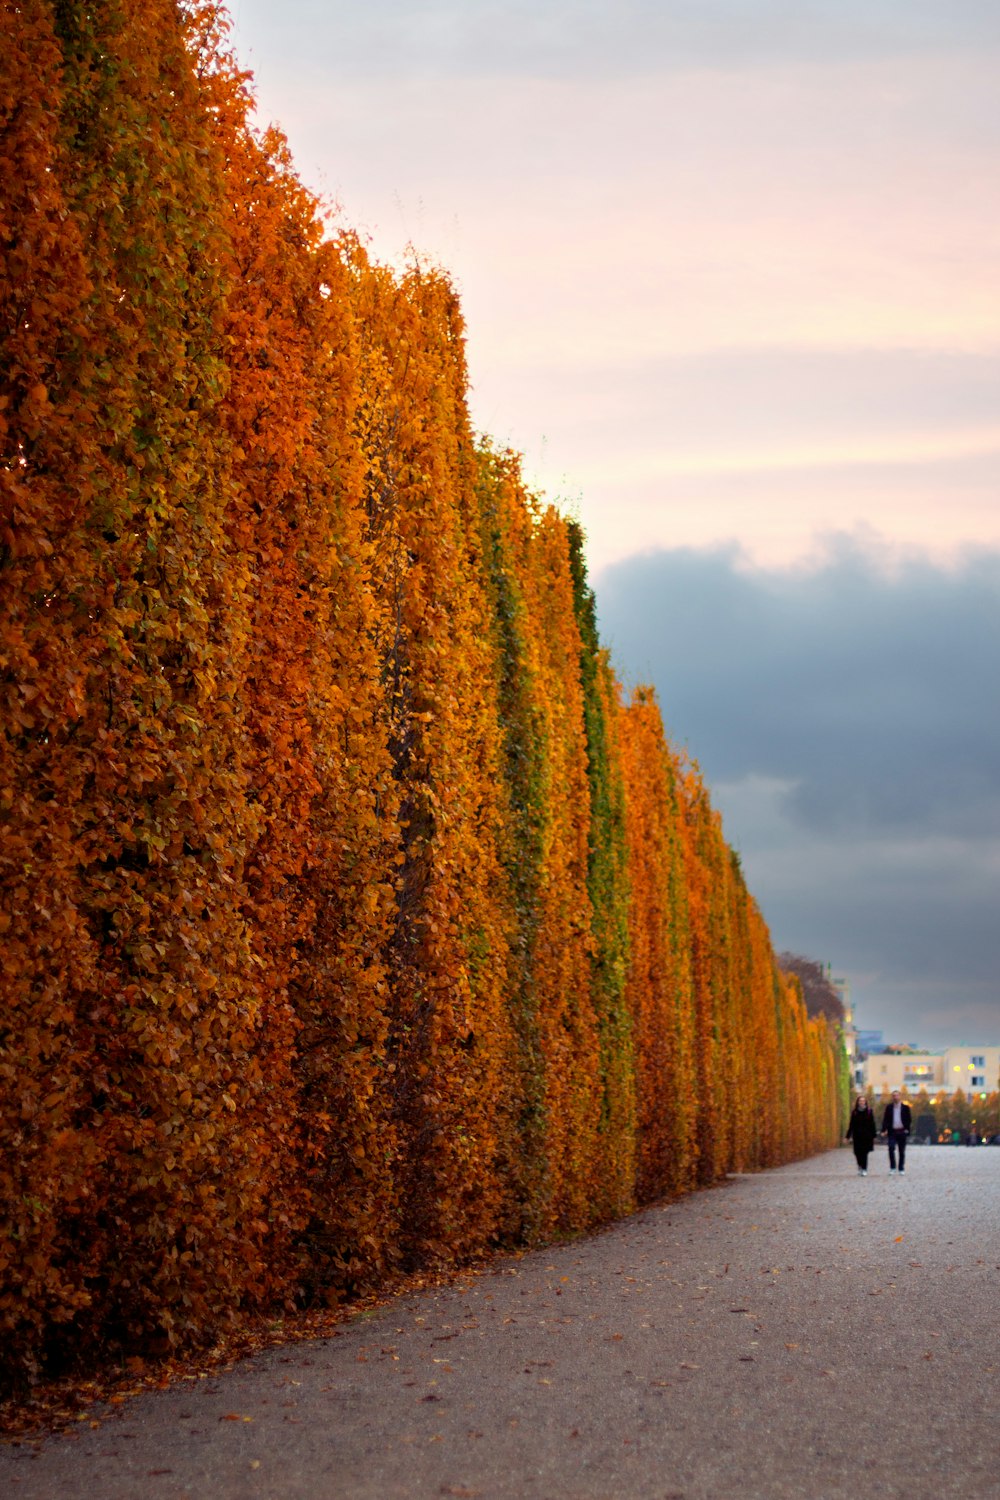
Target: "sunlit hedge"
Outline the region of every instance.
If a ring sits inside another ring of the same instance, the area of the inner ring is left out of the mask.
[[[824,1148],[839,1136],[839,1046],[778,971],[766,931],[696,770],[668,746],[651,691],[624,698],[598,636],[578,528],[526,490],[515,458],[475,439],[469,424],[461,310],[446,277],[416,265],[400,275],[372,264],[351,235],[329,232],[276,135],[251,131],[246,84],[227,56],[218,14],[166,0],[18,1],[5,7],[0,62],[2,164],[0,466],[0,1358],[10,1379],[106,1345],[162,1351],[202,1341],[246,1309],[334,1296],[392,1272],[588,1227],[655,1197]]]

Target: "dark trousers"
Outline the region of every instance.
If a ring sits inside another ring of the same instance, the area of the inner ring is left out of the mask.
[[[897,1148],[899,1153],[898,1166],[900,1172],[905,1170],[905,1160],[907,1133],[905,1130],[899,1130],[889,1129],[888,1134],[888,1149],[890,1170],[897,1166],[896,1157]]]
[[[867,1143],[863,1143],[853,1142],[853,1149],[859,1169],[863,1170],[867,1170],[867,1164],[870,1152],[870,1148]]]

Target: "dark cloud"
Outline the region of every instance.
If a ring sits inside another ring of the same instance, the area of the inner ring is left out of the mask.
[[[765,571],[747,567],[736,550],[656,552],[605,569],[596,582],[603,633],[625,677],[656,684],[669,731],[700,763],[779,946],[809,953],[861,978],[870,1009],[886,1009],[885,1024],[902,1035],[913,1017],[905,999],[920,994],[926,1042],[945,1042],[939,1015],[951,1009],[979,1018],[992,1036],[1000,1037],[1000,864],[996,853],[1000,822],[1000,691],[1000,552],[975,550],[950,569],[921,556],[895,560],[855,538],[830,541],[823,562],[808,569]]]
[[[995,683],[1000,641],[1000,553],[975,552],[949,570],[920,557],[887,566],[874,550],[844,538],[830,544],[823,564],[804,569],[765,572],[743,568],[737,550],[658,552],[610,566],[599,578],[600,617],[616,658],[630,677],[650,675],[662,693],[665,714],[713,779],[727,781],[754,774],[795,782],[790,806],[798,822],[815,832],[835,828],[852,834],[920,827],[926,832],[964,837],[1000,833],[1000,698]]]

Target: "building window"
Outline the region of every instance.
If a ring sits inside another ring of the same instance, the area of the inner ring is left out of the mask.
[[[971,1057],[971,1063],[974,1068],[985,1068],[985,1057],[981,1055],[975,1055]]]
[[[981,1088],[985,1087],[985,1075],[973,1075],[971,1081],[971,1085],[977,1088]]]

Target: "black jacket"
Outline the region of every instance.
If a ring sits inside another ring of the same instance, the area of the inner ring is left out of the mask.
[[[861,1110],[856,1107],[852,1110],[846,1135],[846,1139],[852,1139],[856,1146],[866,1147],[869,1149],[873,1146],[877,1131],[874,1112],[871,1107]]]
[[[883,1117],[881,1129],[882,1133],[888,1132],[892,1126],[893,1110],[894,1106],[891,1100],[886,1107]],[[901,1117],[903,1130],[909,1133],[911,1126],[911,1110],[907,1103],[901,1102]]]

